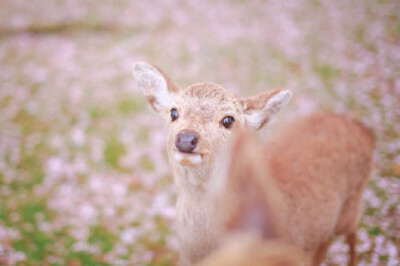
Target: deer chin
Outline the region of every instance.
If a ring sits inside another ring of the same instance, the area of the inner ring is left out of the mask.
[[[198,153],[184,153],[177,151],[175,151],[174,157],[176,162],[184,166],[194,166],[200,164],[202,161],[202,155]]]

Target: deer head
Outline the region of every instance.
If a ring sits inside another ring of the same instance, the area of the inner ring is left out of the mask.
[[[190,171],[198,173],[195,178],[209,176],[209,171],[218,160],[217,158],[220,154],[232,133],[236,128],[251,127],[255,129],[260,129],[280,110],[287,104],[292,95],[291,91],[276,89],[267,91],[255,96],[246,98],[237,98],[229,91],[214,83],[198,83],[182,89],[173,82],[159,69],[146,63],[140,62],[133,65],[133,74],[141,91],[143,92],[151,106],[166,119],[169,125],[167,148],[171,166],[178,172]]]

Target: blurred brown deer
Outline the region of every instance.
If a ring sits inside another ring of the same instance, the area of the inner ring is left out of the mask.
[[[216,190],[217,195],[216,199],[217,211],[215,215],[217,225],[222,234],[220,248],[209,255],[197,266],[216,266],[220,265],[241,266],[249,265],[258,266],[299,266],[307,264],[305,255],[299,248],[278,239],[276,220],[274,216],[279,210],[275,201],[279,199],[274,185],[265,175],[265,165],[261,150],[248,132],[242,131],[236,138],[230,150],[230,159],[226,167],[225,178]]]
[[[223,236],[234,233],[255,232],[266,240],[277,238],[302,248],[306,255],[306,265],[320,265],[334,236],[344,234],[349,245],[349,265],[357,265],[356,248],[356,230],[361,212],[361,199],[370,171],[374,141],[372,134],[362,125],[345,117],[328,113],[320,113],[296,120],[285,127],[261,146],[248,134],[243,133],[238,136],[231,151],[231,158],[225,179],[221,185],[217,200],[217,216],[222,226],[220,230]],[[210,257],[209,261],[230,257],[223,247],[218,256]],[[264,254],[262,250],[252,249],[251,253]],[[249,249],[242,248],[241,253],[247,253]],[[276,247],[284,255],[284,248]]]

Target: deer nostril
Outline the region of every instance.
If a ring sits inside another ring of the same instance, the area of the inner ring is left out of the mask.
[[[192,130],[183,130],[177,134],[175,141],[175,145],[181,153],[182,152],[189,153],[193,151],[197,146],[199,139],[198,133]]]

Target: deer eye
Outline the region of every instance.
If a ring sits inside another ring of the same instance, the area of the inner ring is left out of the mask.
[[[232,125],[234,121],[234,118],[231,116],[227,116],[223,118],[221,122],[224,127],[228,129],[231,128]]]
[[[172,108],[170,112],[171,112],[171,120],[174,121],[179,117],[179,114],[176,108]]]

